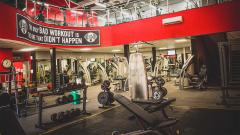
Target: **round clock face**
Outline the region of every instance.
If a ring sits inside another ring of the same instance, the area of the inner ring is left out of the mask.
[[[2,62],[2,66],[5,68],[10,68],[12,64],[11,60],[7,59],[4,59]]]

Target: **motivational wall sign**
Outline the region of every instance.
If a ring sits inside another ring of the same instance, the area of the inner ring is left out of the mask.
[[[30,21],[29,19],[19,14],[16,14],[16,18],[17,22],[16,23],[17,33],[17,37],[41,44],[51,44],[61,46],[99,46],[100,44],[100,31],[98,30],[75,30],[63,29],[48,27],[40,25]]]

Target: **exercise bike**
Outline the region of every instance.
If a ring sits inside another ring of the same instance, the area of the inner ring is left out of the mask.
[[[111,88],[110,85],[110,81],[106,80],[105,80],[101,86],[101,88],[103,91],[98,94],[98,100],[99,104],[103,105],[102,106],[98,108],[107,108],[105,107],[110,106],[114,105],[112,103],[115,101],[113,97],[114,95],[115,94],[110,91]]]

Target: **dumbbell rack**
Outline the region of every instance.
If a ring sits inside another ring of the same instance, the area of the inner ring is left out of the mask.
[[[37,128],[44,129],[47,127],[45,125],[48,123],[43,123],[42,120],[42,113],[44,109],[52,108],[55,107],[59,106],[64,105],[75,102],[76,100],[73,101],[68,103],[62,104],[55,104],[47,106],[44,106],[43,108],[43,98],[48,96],[57,95],[53,93],[39,93],[39,98],[38,113],[38,120],[36,125],[35,123],[35,127]],[[87,113],[86,108],[87,92],[87,87],[84,83],[78,90],[83,90],[83,97],[79,99],[78,98],[78,102],[80,100],[82,100],[82,107],[81,114],[83,114],[87,115],[91,113]]]

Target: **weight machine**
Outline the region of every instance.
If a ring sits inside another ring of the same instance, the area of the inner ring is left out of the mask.
[[[180,70],[179,76],[175,78],[175,85],[179,85],[179,89],[182,90],[187,87],[190,88],[206,89],[207,87],[207,70],[206,65],[202,65],[201,69],[200,70],[199,74],[192,75],[187,72],[188,69],[192,63],[194,56],[195,55],[191,55],[186,61],[182,67],[181,72]]]
[[[116,71],[116,75],[113,75],[113,78],[112,78],[114,82],[113,81],[113,85],[115,85],[114,91],[115,89],[115,91],[119,91],[121,90],[125,91],[127,90],[127,86],[126,88],[128,82],[127,77],[128,79],[128,69],[129,65],[128,64],[128,60],[124,57],[114,56],[112,59],[112,65],[115,67]]]
[[[23,112],[23,110],[26,114],[26,110],[25,110],[28,102],[29,94],[29,89],[27,88],[23,90],[23,89],[18,87],[18,82],[20,82],[16,77],[18,73],[16,72],[15,67],[12,66],[9,70],[9,72],[1,72],[0,75],[0,82],[1,86],[0,93],[8,93],[11,97],[11,101],[13,106],[14,104],[14,108],[18,117],[22,117],[21,116]],[[21,105],[22,107],[19,106]],[[24,107],[25,109],[23,109]]]

